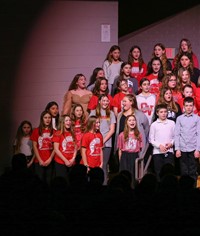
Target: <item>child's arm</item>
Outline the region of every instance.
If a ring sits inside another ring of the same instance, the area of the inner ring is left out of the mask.
[[[48,166],[52,161],[54,157],[55,153],[55,151],[53,150],[49,158],[44,162],[45,166]]]
[[[115,131],[115,124],[114,123],[110,125],[110,127],[109,131],[103,139],[103,144],[104,144],[111,138]]]
[[[81,152],[83,163],[87,168],[88,166],[86,153],[86,148],[85,147],[81,147]]]
[[[69,161],[72,165],[75,161],[75,160],[77,153],[78,149],[77,151],[77,146],[74,151],[74,153],[72,159],[69,160]]]
[[[116,117],[117,117],[118,113],[118,107],[113,107],[113,111]]]
[[[118,149],[119,162],[120,161],[121,161],[122,152],[121,149]]]
[[[55,142],[54,143],[54,150],[55,152],[59,157],[65,164],[66,166],[70,166],[70,162],[67,160],[59,149],[59,143]]]
[[[33,164],[35,157],[36,159],[35,155],[36,154],[34,154],[31,160],[27,165],[28,168]]]
[[[38,161],[41,166],[44,166],[44,163],[39,154],[39,152],[37,146],[37,142],[35,141],[33,141],[33,149],[35,154],[35,158],[36,157]]]
[[[68,114],[70,111],[72,103],[72,95],[70,91],[69,91],[65,94],[64,98],[63,107],[62,114],[65,115],[63,114]]]
[[[174,141],[175,147],[175,152],[176,150],[175,155],[178,159],[179,158],[181,157],[180,142],[179,143],[180,131],[180,122],[178,118],[177,119],[175,125],[175,137]]]
[[[100,167],[103,168],[103,149],[101,147],[100,156],[100,160],[101,162]]]
[[[196,140],[197,144],[196,149],[194,153],[195,158],[199,158],[200,156],[200,118],[198,115],[197,126],[196,128],[197,132],[197,142]]]

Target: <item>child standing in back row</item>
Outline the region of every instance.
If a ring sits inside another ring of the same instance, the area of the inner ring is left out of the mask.
[[[112,45],[103,63],[102,69],[103,68],[105,74],[105,78],[108,80],[108,84],[109,94],[111,94],[112,90],[112,85],[113,87],[114,80],[116,76],[120,75],[120,72],[122,61],[120,57],[120,47],[117,45]]]

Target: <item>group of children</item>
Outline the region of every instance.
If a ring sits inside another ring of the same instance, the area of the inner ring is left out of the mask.
[[[105,178],[104,184],[106,185],[108,180],[108,162],[116,145],[119,159],[119,170],[129,170],[134,180],[135,166],[135,161],[148,141],[153,148],[152,152],[155,172],[158,179],[162,166],[166,163],[174,164],[174,156],[180,159],[180,175],[189,175],[197,180],[197,161],[199,157],[200,145],[199,137],[200,127],[200,121],[199,114],[200,106],[197,99],[199,95],[198,86],[191,79],[190,69],[183,67],[178,68],[177,73],[173,72],[173,66],[166,58],[164,44],[155,44],[152,60],[146,65],[143,60],[141,50],[138,46],[133,46],[130,50],[128,62],[123,62],[120,57],[120,47],[114,44],[110,49],[102,67],[95,70],[96,80],[92,77],[88,88],[93,94],[88,103],[86,115],[81,103],[75,103],[68,114],[59,115],[59,108],[57,102],[50,102],[41,114],[39,126],[33,129],[30,121],[23,121],[19,126],[14,146],[14,153],[24,153],[27,158],[27,166],[32,167],[34,162],[34,171],[43,180],[49,184],[53,176],[62,176],[66,179],[72,165],[81,164],[85,165],[88,169],[99,167],[103,169]],[[141,132],[141,124],[135,112],[123,117],[124,124],[116,138],[116,130],[122,121],[118,119],[124,110],[126,99],[130,93],[136,100],[135,108],[143,113],[148,121],[148,135],[144,136]],[[180,61],[184,59],[185,51],[179,57]],[[176,60],[176,65],[180,62]],[[98,72],[102,73],[97,76]]]

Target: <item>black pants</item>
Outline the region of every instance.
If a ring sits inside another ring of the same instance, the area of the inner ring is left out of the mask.
[[[158,181],[160,181],[160,172],[162,168],[165,164],[169,163],[173,165],[174,165],[174,154],[170,152],[169,152],[165,154],[155,154],[153,155],[154,169],[155,173],[157,177]]]
[[[197,160],[194,156],[194,151],[190,152],[181,152],[180,163],[180,168],[181,176],[188,175],[193,178],[194,178],[196,182],[197,178],[197,172],[198,158]]]
[[[53,166],[51,162],[48,166],[43,167],[45,166],[40,166],[39,163],[35,163],[35,170],[36,176],[37,174],[39,178],[43,181],[49,185],[50,185],[52,180]]]

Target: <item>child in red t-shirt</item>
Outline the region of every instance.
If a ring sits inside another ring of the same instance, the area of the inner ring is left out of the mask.
[[[72,124],[72,128],[75,136],[77,148],[77,153],[75,161],[77,165],[78,164],[80,163],[83,164],[81,155],[80,151],[81,147],[81,141],[86,128],[86,117],[84,111],[84,110],[81,104],[75,104],[72,109],[71,115]]]
[[[88,108],[87,106],[88,111],[95,110],[98,104],[98,100],[100,95],[105,94],[108,96],[110,103],[110,109],[112,109],[112,99],[113,99],[111,95],[109,93],[108,85],[108,81],[105,77],[101,77],[97,79],[95,83],[95,88],[94,86],[93,94],[88,104]]]
[[[182,98],[178,100],[178,102],[180,106],[183,113],[185,112],[184,109],[184,98],[187,97],[193,97],[194,99],[194,108],[193,110],[194,114],[198,114],[198,116],[200,112],[199,112],[197,103],[196,98],[196,97],[194,96],[193,89],[192,85],[188,84],[186,84],[183,88],[183,93],[182,91],[183,96]]]
[[[55,154],[55,159],[54,157],[55,163],[55,175],[67,178],[67,176],[71,166],[74,165],[77,151],[77,149],[74,135],[72,131],[72,128],[71,123],[72,125],[71,119],[69,115],[65,115],[61,117],[60,125],[60,129],[54,134],[53,138]]]
[[[33,148],[35,155],[34,163],[35,167],[35,171],[41,180],[49,184],[50,184],[52,178],[53,168],[52,161],[54,156],[53,143],[52,138],[55,131],[53,128],[52,123],[52,118],[51,114],[47,111],[43,111],[40,116],[40,123],[38,127],[34,129],[31,135],[30,139],[32,140],[33,144]]]
[[[114,95],[113,100],[113,110],[116,117],[117,117],[118,113],[122,111],[122,106],[123,108],[122,101],[126,94],[129,94],[129,90],[127,80],[125,79],[121,79],[117,81],[117,85],[119,92]]]
[[[91,116],[88,118],[86,131],[84,134],[82,138],[81,149],[81,151],[83,163],[88,169],[96,167],[103,167],[103,150],[102,152],[103,144],[103,137],[99,130],[100,126],[100,119],[95,116]]]

